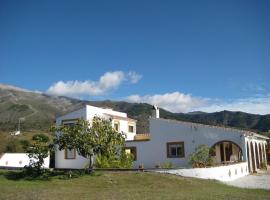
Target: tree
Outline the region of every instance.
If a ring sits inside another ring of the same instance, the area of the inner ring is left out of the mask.
[[[86,120],[80,119],[77,123],[71,126],[56,126],[52,127],[52,131],[57,132],[54,142],[58,147],[59,150],[70,149],[68,150],[75,149],[78,153],[78,154],[84,157],[89,159],[89,172],[93,171],[93,156],[96,155],[106,155],[104,156],[116,155],[119,147],[123,146],[125,140],[125,136],[123,133],[119,133],[114,129],[112,128],[111,121],[98,117],[93,117],[92,125]]]
[[[20,144],[22,148],[24,151],[25,152],[27,152],[30,145],[31,145],[29,141],[27,140],[20,140]]]
[[[206,145],[200,145],[194,150],[196,151],[192,154],[191,155],[189,160],[193,167],[202,167],[211,166],[213,163],[213,161],[210,155],[210,148]]]
[[[6,145],[5,152],[10,153],[14,153],[18,151],[18,149],[17,140],[13,138],[9,139]]]
[[[30,159],[30,165],[35,171],[38,175],[42,173],[43,167],[42,167],[44,163],[44,159],[48,157],[50,153],[50,152],[53,148],[53,146],[50,142],[49,137],[43,134],[37,134],[32,137],[32,143],[30,144],[26,144],[25,142],[25,148],[27,148],[27,152]]]

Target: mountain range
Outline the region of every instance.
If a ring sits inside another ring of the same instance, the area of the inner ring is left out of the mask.
[[[54,124],[55,117],[80,108],[84,105],[87,104],[100,107],[109,107],[118,111],[126,112],[128,116],[137,120],[137,133],[147,133],[149,130],[148,119],[151,114],[152,106],[145,103],[130,103],[122,101],[112,101],[108,100],[102,101],[90,101],[82,100],[61,96],[51,96],[44,93],[32,91],[8,85],[0,84],[0,131],[7,132],[15,131],[17,128],[19,119],[21,119],[21,131],[32,131],[48,131],[50,126]],[[163,118],[187,121],[212,125],[231,127],[255,131],[266,135],[270,135],[270,114],[266,115],[259,115],[240,112],[223,111],[211,113],[198,112],[184,113],[173,113],[164,109],[160,109],[160,116]]]

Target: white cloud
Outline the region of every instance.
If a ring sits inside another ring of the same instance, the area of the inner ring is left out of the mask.
[[[49,88],[47,91],[48,94],[54,95],[58,95],[76,97],[87,95],[91,96],[102,95],[106,93],[119,87],[124,81],[128,81],[132,83],[137,83],[141,77],[141,76],[137,74],[134,72],[125,73],[122,71],[116,71],[112,72],[107,72],[103,75],[100,77],[98,81],[90,81],[92,80],[80,81],[77,80],[73,81],[66,81],[68,82],[59,81],[55,83],[51,86]]]
[[[153,104],[157,104],[159,107],[163,108],[172,112],[188,112],[192,110],[197,107],[201,106],[205,104],[205,100],[201,98],[195,97],[189,94],[185,94],[178,92],[172,92],[174,93],[170,93],[151,95],[140,96],[138,95],[133,95],[129,96],[126,100],[130,102],[145,103]]]
[[[129,80],[130,78],[130,82],[133,83],[133,84],[138,82],[142,77],[142,75],[135,73],[137,72],[132,71],[127,74],[128,78]]]
[[[256,114],[270,114],[270,94],[262,96],[262,95],[243,99],[227,100],[221,100],[213,99],[209,98],[195,97],[190,94],[185,94],[178,92],[174,92],[172,93],[159,94],[142,96],[138,95],[132,95],[127,97],[126,100],[130,102],[143,103],[156,104],[160,107],[175,113],[180,112],[205,111],[203,112],[216,112],[225,110],[234,111],[239,111]]]
[[[226,110],[233,111],[239,111],[256,114],[270,114],[270,94],[268,95],[251,97],[249,98],[232,100],[228,101],[217,101],[211,102],[211,100],[209,101],[207,106],[202,107],[198,108],[199,110],[207,112],[214,112]]]

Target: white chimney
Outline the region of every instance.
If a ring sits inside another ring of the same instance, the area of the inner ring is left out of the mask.
[[[153,105],[152,110],[152,117],[155,118],[159,118],[159,109],[157,105]]]

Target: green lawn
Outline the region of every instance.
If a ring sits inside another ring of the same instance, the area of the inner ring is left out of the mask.
[[[47,180],[32,181],[26,180],[11,180],[6,176],[7,171],[2,170],[0,173],[0,199],[6,199],[35,200],[44,199],[53,200],[68,199],[72,200],[87,199],[115,199],[119,200],[123,199],[149,199],[153,200],[158,199],[240,199],[250,199],[255,200],[260,199],[270,199],[270,191],[264,190],[241,189],[225,185],[215,181],[211,181],[188,178],[184,178],[176,176],[170,175],[141,172],[103,172],[93,176],[87,175],[77,178],[64,180],[57,177]]]

